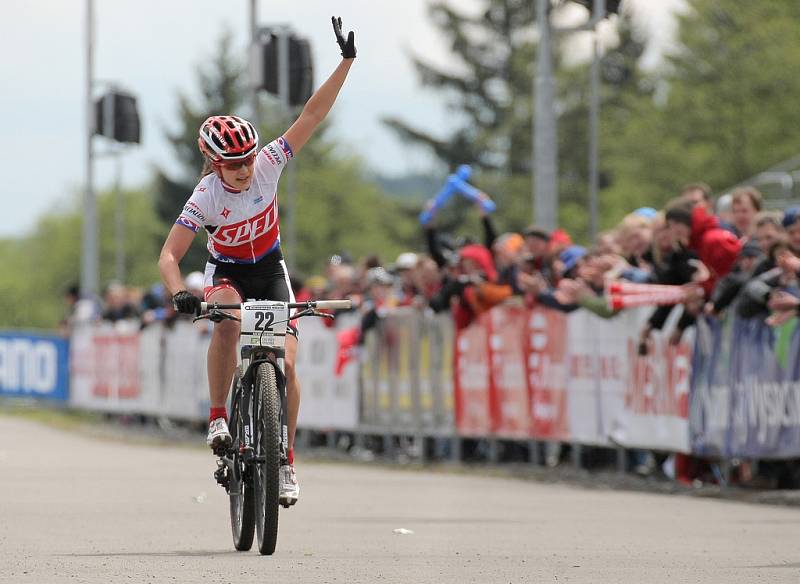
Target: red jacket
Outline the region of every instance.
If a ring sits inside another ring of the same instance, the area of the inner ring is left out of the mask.
[[[692,222],[689,249],[696,252],[701,260],[711,272],[711,278],[702,285],[709,295],[718,279],[728,276],[740,254],[742,245],[739,239],[733,233],[719,227],[719,221],[717,217],[709,214],[705,208],[698,205],[692,210]]]

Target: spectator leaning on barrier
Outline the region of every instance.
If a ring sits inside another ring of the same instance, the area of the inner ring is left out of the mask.
[[[388,310],[397,306],[397,301],[393,293],[395,281],[391,274],[382,267],[375,267],[369,269],[366,275],[366,288],[363,303],[361,307],[362,318],[361,322],[359,344],[363,344],[367,332],[376,326],[379,320],[384,317]]]
[[[548,231],[534,225],[531,225],[522,231],[524,245],[522,255],[527,265],[527,272],[538,271],[544,278],[548,279],[550,274],[549,255],[549,248],[551,235]]]
[[[758,244],[752,240],[745,243],[735,266],[731,273],[720,280],[713,291],[710,301],[706,306],[706,313],[712,316],[720,316],[735,300],[747,282],[757,275],[756,270],[761,266],[764,255]]]
[[[771,268],[760,273],[745,284],[738,299],[736,307],[736,315],[741,318],[755,318],[766,319],[769,315],[770,310],[768,305],[772,292],[786,283],[784,270],[780,267],[778,258],[785,253],[792,255],[787,241],[783,239],[771,245],[766,261]]]
[[[117,322],[123,320],[135,319],[139,316],[137,307],[129,302],[127,289],[123,285],[117,282],[113,282],[108,285],[104,294],[104,306],[101,319],[112,322]]]
[[[760,192],[752,186],[736,188],[731,194],[732,198],[732,213],[733,225],[736,234],[740,237],[752,236],[755,226],[755,216],[762,210],[763,202],[763,198]]]
[[[800,207],[790,207],[785,210],[782,222],[782,225],[787,234],[790,246],[794,252],[800,254]]]
[[[397,276],[397,280],[395,284],[395,294],[399,306],[409,306],[413,304],[416,298],[421,293],[417,287],[417,272],[419,259],[416,253],[410,252],[404,252],[399,255],[394,264],[394,270]]]
[[[437,313],[452,306],[454,320],[457,328],[463,328],[469,325],[475,317],[510,297],[513,292],[511,286],[497,283],[498,275],[492,259],[491,252],[484,246],[477,244],[469,244],[460,249],[458,268],[455,276],[447,279],[442,288],[430,301],[430,305]]]
[[[664,217],[660,215],[654,222],[654,237],[649,256],[653,263],[653,269],[651,281],[656,284],[671,285],[684,285],[693,281],[698,271],[698,257],[696,253],[679,244]],[[674,307],[670,305],[656,307],[640,333],[639,346],[640,354],[648,353],[651,343],[651,331],[662,329]],[[670,344],[677,344],[685,330],[695,322],[695,316],[688,310],[684,310],[670,338]]]
[[[703,288],[708,298],[717,280],[730,273],[740,253],[742,244],[734,234],[729,231],[720,228],[718,218],[709,214],[703,206],[693,206],[692,203],[681,199],[672,201],[667,207],[665,217],[677,245],[681,245],[696,253],[700,261],[709,271],[709,277],[703,284]]]
[[[652,219],[638,214],[632,213],[624,218],[617,229],[617,239],[621,249],[622,254],[631,266],[637,268],[645,270],[649,270],[650,266],[644,256],[650,248],[652,241]]]
[[[700,182],[684,185],[680,192],[679,198],[689,201],[694,205],[700,205],[706,208],[709,213],[713,213],[714,209],[711,187],[705,183]]]

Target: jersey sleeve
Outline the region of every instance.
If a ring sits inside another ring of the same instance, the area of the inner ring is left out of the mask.
[[[282,135],[264,146],[261,150],[258,159],[259,166],[266,171],[272,171],[272,173],[279,175],[286,163],[293,158],[293,152],[290,145]]]
[[[207,187],[201,181],[183,208],[175,223],[186,227],[197,233],[199,229],[207,225],[208,209],[208,204]]]

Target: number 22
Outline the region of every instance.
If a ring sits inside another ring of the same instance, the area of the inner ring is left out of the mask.
[[[266,330],[270,328],[274,321],[275,315],[271,312],[267,312],[257,311],[254,315],[256,319],[255,326],[256,330]]]

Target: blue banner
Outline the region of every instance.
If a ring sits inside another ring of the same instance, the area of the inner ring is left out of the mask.
[[[5,331],[0,333],[0,396],[14,396],[67,401],[69,393],[69,356],[68,341],[59,337]]]
[[[689,427],[693,452],[708,456],[758,458],[792,458],[800,456],[800,341],[800,329],[795,318],[774,330],[759,319],[731,319],[723,322],[708,319],[698,323],[698,337],[695,345]]]

